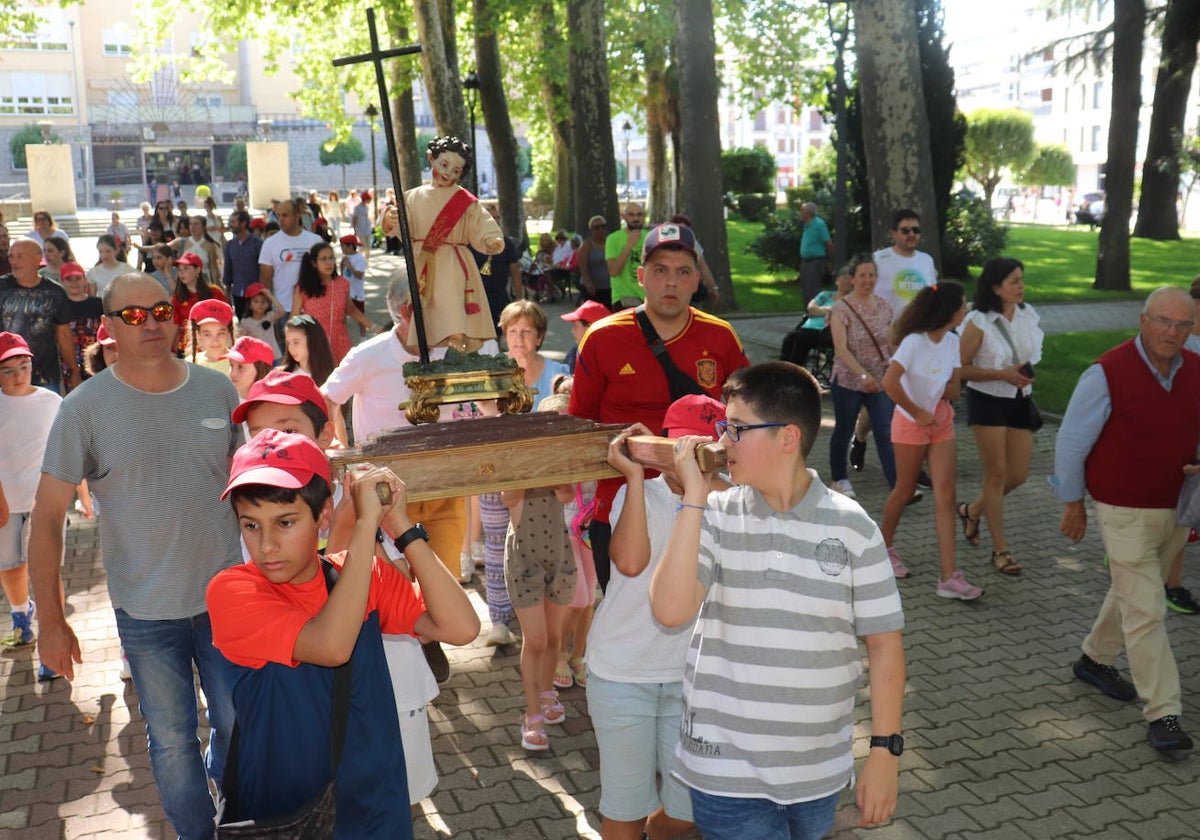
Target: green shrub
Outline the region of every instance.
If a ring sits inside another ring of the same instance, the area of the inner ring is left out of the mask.
[[[1007,227],[997,222],[984,199],[963,191],[952,196],[947,212],[945,232],[942,244],[942,260],[941,275],[948,278],[966,280],[970,275],[969,266],[982,266],[988,259],[1001,255],[1007,241]]]
[[[787,271],[795,271],[799,261],[799,252],[802,228],[799,212],[790,208],[770,213],[765,219],[764,232],[746,247],[747,252],[756,256],[764,262],[768,269],[774,272]]]
[[[775,207],[775,196],[771,194],[763,194],[743,193],[737,197],[737,210],[742,217],[751,222],[762,222]]]
[[[722,191],[738,194],[745,193],[767,193],[773,190],[775,177],[777,169],[775,160],[765,146],[759,144],[751,148],[736,148],[721,153]]]

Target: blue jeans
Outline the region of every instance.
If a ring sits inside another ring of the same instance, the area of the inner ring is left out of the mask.
[[[212,840],[215,810],[209,788],[208,777],[220,784],[234,719],[232,689],[236,668],[212,646],[212,632],[208,613],[177,620],[137,620],[121,609],[114,610],[119,637],[128,660],[141,711],[146,722],[152,771],[166,815],[182,840]],[[203,758],[199,750],[197,697],[193,677],[193,662],[199,672],[201,686],[207,702],[207,714],[211,727],[209,749]]]
[[[742,798],[718,796],[691,789],[694,821],[704,840],[819,840],[829,834],[833,827],[839,794],[835,793],[820,799],[786,805],[782,805],[766,799]]]
[[[895,405],[885,392],[867,393],[849,389],[832,382],[831,388],[835,417],[835,425],[830,444],[831,481],[843,480],[847,478],[848,449],[860,408],[866,406],[874,437],[877,453],[889,487],[894,487],[896,480],[895,460],[891,440],[891,419]]]

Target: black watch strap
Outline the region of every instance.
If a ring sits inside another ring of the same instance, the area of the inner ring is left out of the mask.
[[[397,551],[403,553],[410,544],[419,539],[429,542],[429,534],[421,523],[416,523],[411,527],[395,539],[394,544]]]
[[[887,736],[872,736],[869,743],[871,748],[883,748],[888,750],[892,755],[897,756],[902,755],[904,747],[904,740],[902,736],[898,734]]]

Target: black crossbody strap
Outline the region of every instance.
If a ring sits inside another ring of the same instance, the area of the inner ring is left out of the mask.
[[[331,777],[336,778],[347,730],[352,680],[352,666],[350,660],[335,668],[332,692],[331,735],[331,756],[330,763]],[[221,786],[228,812],[237,815],[241,815],[238,791],[238,752],[240,744],[240,728],[235,718]],[[327,592],[331,592],[339,577],[338,569],[329,561],[322,556],[321,563]]]
[[[635,311],[636,320],[649,346],[666,375],[672,401],[689,394],[702,394],[706,393],[697,382],[678,368],[670,357],[664,342],[658,334],[645,311],[645,305],[641,304]]]

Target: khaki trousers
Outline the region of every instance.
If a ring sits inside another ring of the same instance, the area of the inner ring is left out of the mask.
[[[430,535],[430,546],[455,579],[461,579],[460,556],[467,527],[466,499],[462,497],[408,503],[406,509],[407,514],[412,522],[422,524]]]
[[[1096,517],[1107,553],[1111,580],[1110,587],[1094,625],[1082,645],[1083,652],[1098,663],[1111,666],[1123,647],[1127,654],[1132,681],[1145,704],[1143,714],[1147,721],[1181,713],[1180,680],[1164,623],[1166,608],[1164,583],[1169,565],[1182,549],[1187,538],[1187,528],[1176,524],[1174,509],[1141,509],[1115,506],[1097,502]]]

